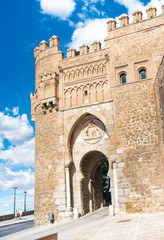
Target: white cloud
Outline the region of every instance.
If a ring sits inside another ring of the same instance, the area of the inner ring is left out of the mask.
[[[34,208],[34,171],[35,145],[35,139],[33,136],[33,129],[29,122],[26,114],[19,115],[19,107],[13,107],[13,110],[6,107],[4,112],[0,112],[0,215],[9,213],[13,211],[12,206],[14,205],[10,202],[13,202],[13,196],[8,195],[8,193],[13,192],[12,185],[18,185],[17,196],[17,209],[23,208],[24,191],[27,190],[27,205],[29,210]],[[8,197],[5,197],[7,193]]]
[[[0,215],[4,215],[13,213],[13,195],[11,194],[6,197],[1,197],[0,200]],[[18,194],[18,190],[16,196],[16,210],[24,209],[24,196],[23,192],[25,191],[22,191],[22,194]],[[33,210],[34,208],[34,196],[29,194],[28,193],[27,191],[26,202],[26,208],[27,212],[29,210]],[[13,193],[12,189],[11,190]]]
[[[101,12],[100,11],[99,9],[98,11],[98,7],[97,9],[95,5],[92,5],[90,8],[91,11],[94,12],[96,12],[99,16]]]
[[[4,137],[0,136],[0,149],[3,149],[4,147],[3,142],[3,138]]]
[[[82,23],[80,20],[80,22],[76,24],[76,28],[73,33],[71,40],[71,42],[67,46],[72,47],[77,49],[83,44],[87,44],[89,47],[96,40],[100,41],[102,43],[102,47],[104,47],[104,39],[107,35],[107,28],[106,24],[107,18],[98,19],[86,19],[85,18],[85,13],[80,14],[79,12],[78,16],[82,19],[85,19]],[[151,5],[155,6],[157,9],[157,13],[158,15],[162,13],[162,8],[163,0],[152,0],[145,6],[144,7],[143,3],[137,0],[116,0],[114,1],[118,3],[125,6],[127,8],[129,17],[130,17],[130,22],[132,22],[133,18],[132,14],[135,10],[140,9],[143,13],[143,19],[147,18],[147,16],[146,9]],[[83,8],[88,9],[92,8],[91,3],[95,3],[95,4],[100,1],[102,3],[105,1],[97,0],[83,0],[84,4]],[[118,16],[116,16],[115,19],[117,23],[117,27],[120,25]],[[96,13],[100,14],[99,12]],[[101,14],[102,16],[102,11]]]
[[[17,185],[19,189],[25,189],[27,190],[33,188],[34,184],[34,172],[30,169],[29,169],[25,171],[21,170],[16,172],[12,171],[11,169],[7,167],[2,164],[0,164],[0,189],[3,190],[8,190],[12,189],[13,185]]]
[[[4,160],[7,165],[24,166],[34,166],[35,144],[35,139],[33,136],[33,129],[28,120],[26,114],[21,115],[21,116],[16,114],[18,114],[19,110],[19,107],[16,107],[11,110],[6,108],[7,112],[8,110],[8,115],[2,112],[0,112],[0,160]],[[5,140],[8,140],[11,144],[6,147]],[[17,116],[10,116],[9,113],[14,115],[15,113],[16,115]]]
[[[24,203],[24,191],[28,192],[27,193],[26,200],[26,206],[27,210],[33,210],[34,208],[34,173],[31,169],[25,170],[14,171],[7,167],[1,163],[0,166],[0,215],[9,214],[9,213],[13,213],[13,185],[15,185],[18,187],[16,193],[16,209],[23,209]]]
[[[19,114],[19,107],[13,107],[13,109],[12,110],[7,107],[5,108],[5,112],[10,113],[11,113],[15,116]]]
[[[144,6],[143,3],[137,0],[116,0],[114,1],[122,5],[123,5],[127,8],[129,17],[130,17],[130,22],[132,22],[132,13],[136,10],[138,9],[142,11],[143,13],[143,19],[146,19],[147,17],[146,9],[150,6],[151,6],[151,5],[156,7],[157,9],[157,14],[161,14],[162,12],[162,7],[161,7],[164,2],[162,1],[164,0],[151,0],[148,4]]]
[[[76,5],[74,0],[40,0],[40,4],[43,12],[44,13],[57,17],[58,17],[64,20],[68,18],[72,13],[75,9],[75,5]]]
[[[103,45],[101,46],[104,46],[104,39],[107,35],[107,28],[106,23],[107,19],[105,18],[101,19],[87,20],[83,23],[81,23],[77,24],[76,28],[72,36],[72,42],[67,45],[70,47],[72,47],[78,49],[82,44],[86,44],[90,46],[91,46],[91,42],[92,43],[96,40],[101,41]]]
[[[7,106],[5,109],[6,112],[11,112],[11,111]]]
[[[30,195],[34,195],[34,188],[31,188],[30,190],[29,188],[27,194]]]
[[[29,123],[26,114],[23,114],[21,117],[20,115],[15,117],[16,116],[11,116],[3,114],[5,113],[0,112],[0,136],[6,139],[13,144],[20,144],[30,138],[33,134],[33,129]],[[17,114],[18,112],[18,108],[14,108],[13,111],[13,113]]]
[[[85,19],[86,15],[83,13],[79,13],[77,14],[80,19]]]
[[[10,148],[6,150],[0,150],[0,159],[3,160],[7,161],[7,164],[11,165],[18,166],[34,167],[35,153],[35,138],[33,138],[29,140],[24,142],[22,145],[15,146],[10,146]]]
[[[15,116],[19,114],[19,107],[14,107],[13,110],[13,115]]]
[[[86,6],[93,4],[97,4],[99,1],[102,5],[105,1],[106,0],[82,0],[82,3],[83,1]]]
[[[79,18],[85,20],[83,19],[88,19],[88,16],[91,16],[96,14],[98,17],[103,16],[105,16],[105,12],[100,10],[99,7],[100,6],[96,4],[101,3],[99,4],[104,5],[105,1],[106,0],[81,0],[83,3],[82,10],[81,8],[82,12],[77,13],[77,14]]]

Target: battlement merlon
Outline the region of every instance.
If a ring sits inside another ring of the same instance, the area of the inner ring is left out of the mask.
[[[122,14],[119,18],[120,23],[120,27],[117,29],[119,29],[128,25],[131,25],[131,24],[129,24],[129,16],[126,14]],[[141,10],[135,10],[132,15],[133,15],[133,22],[132,24],[134,23],[138,23],[142,21],[146,21],[141,19],[143,14]],[[156,17],[156,13],[157,11],[156,7],[152,6],[148,6],[150,7],[146,10],[147,14],[147,19],[145,20],[148,20]],[[111,18],[107,22],[107,27],[109,33],[111,31],[117,28],[116,27],[117,24],[115,20]],[[163,13],[164,15],[164,4],[162,5]]]
[[[153,6],[148,6],[150,7],[146,10],[147,14],[147,19],[143,20],[142,17],[143,13],[139,10],[135,10],[133,13],[133,23],[129,24],[129,17],[127,14],[123,14],[119,17],[120,23],[120,27],[116,27],[117,23],[114,19],[110,19],[107,21],[107,25],[108,37],[104,40],[106,41],[109,37],[110,36],[117,37],[117,35],[126,35],[127,28],[125,32],[124,28],[129,26],[129,32],[131,31],[135,32],[136,31],[141,30],[147,26],[152,25],[152,19],[161,18],[164,14],[164,4],[162,5],[163,13],[163,14],[159,16],[156,15],[157,9]],[[39,47],[34,48],[34,53],[35,63],[36,63],[47,55],[57,54],[58,55],[57,60],[58,61],[62,60],[64,58],[64,54],[60,51],[59,40],[58,36],[53,35],[49,40],[49,48],[47,42],[43,40],[39,45]],[[70,58],[89,53],[89,47],[85,44],[78,48],[80,48],[80,52],[77,51],[73,48],[68,49],[67,54],[68,58]],[[96,41],[92,45],[92,52],[93,52],[101,50],[101,44]],[[113,33],[113,30],[117,30],[117,34],[111,34],[112,31]],[[138,24],[135,26],[134,28],[134,24]],[[148,22],[151,21],[151,23]]]
[[[138,10],[134,11],[133,16],[134,20],[133,23],[129,24],[129,18],[126,14],[122,14],[119,19],[120,21],[120,27],[116,28],[116,21],[113,19],[109,19],[107,23],[108,35],[104,40],[105,42],[105,47],[108,48],[110,43],[109,44],[108,40],[126,36],[130,34],[134,33],[134,34],[138,32],[150,29],[153,29],[153,27],[156,27],[164,24],[164,5],[163,3],[162,7],[163,11],[163,14],[162,14],[158,16],[156,14],[156,8],[152,6],[151,6],[146,10],[147,12],[147,16],[148,18],[144,20],[142,20],[142,11]]]
[[[49,46],[48,48],[48,43],[45,41],[44,40],[40,42],[39,47],[37,47],[34,49],[34,53],[35,63],[39,62],[37,61],[43,58],[48,55],[51,55],[56,54],[57,56],[57,60],[59,61],[64,58],[64,55],[60,50],[59,40],[61,40],[56,36],[55,35],[53,36],[49,39]]]

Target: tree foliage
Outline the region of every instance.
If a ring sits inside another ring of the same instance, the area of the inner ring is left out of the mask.
[[[109,162],[107,161],[102,165],[101,172],[101,176],[103,180],[103,193],[107,193],[109,191],[110,187],[110,181],[108,176],[107,175],[107,174],[109,170]]]

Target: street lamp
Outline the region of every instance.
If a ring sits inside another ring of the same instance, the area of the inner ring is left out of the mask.
[[[15,185],[14,187],[13,185],[14,195],[14,213],[15,215],[15,211],[16,199],[16,189],[19,188]]]
[[[28,192],[24,191],[24,213],[26,210],[26,197],[27,193]]]

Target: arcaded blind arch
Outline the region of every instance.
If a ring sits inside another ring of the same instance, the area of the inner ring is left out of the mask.
[[[78,87],[77,92],[77,97],[78,101],[77,99],[77,105],[80,106],[83,104],[83,92],[81,87]]]
[[[66,90],[64,94],[65,106],[65,108],[69,108],[70,106],[70,95],[69,90]]]
[[[78,105],[75,103],[77,103],[76,99],[77,97],[75,89],[72,89],[70,95],[70,107],[74,107]]]
[[[109,99],[109,91],[108,93],[109,89],[108,91],[108,86],[107,82],[104,82],[102,86],[103,92],[103,99],[104,101],[108,99]]]
[[[81,106],[86,104],[90,104],[98,102],[101,102],[109,99],[109,88],[108,83],[107,81],[103,82],[104,81],[100,81],[97,83],[95,82],[90,84],[77,86],[74,86],[74,88],[70,88],[65,90],[64,95],[64,102],[65,102],[64,106],[68,108],[70,107],[74,107]],[[87,91],[87,95],[86,93]]]
[[[99,82],[96,86],[96,100],[97,102],[101,102],[103,100],[102,97],[102,85],[100,85]]]

